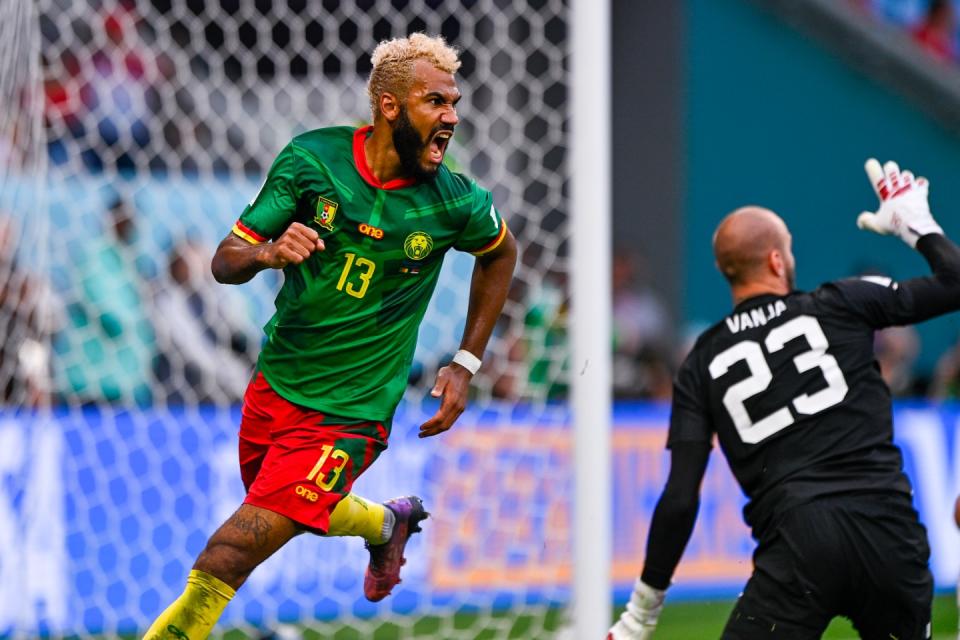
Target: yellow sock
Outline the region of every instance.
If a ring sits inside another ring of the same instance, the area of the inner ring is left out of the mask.
[[[144,636],[144,640],[202,640],[208,637],[227,604],[235,594],[235,590],[225,583],[213,576],[202,571],[192,570],[189,575],[185,590],[154,622]]]
[[[327,536],[358,536],[362,537],[371,544],[383,544],[389,536],[389,532],[384,531],[384,522],[386,515],[386,508],[382,504],[374,503],[354,494],[347,494],[337,505],[331,514]]]

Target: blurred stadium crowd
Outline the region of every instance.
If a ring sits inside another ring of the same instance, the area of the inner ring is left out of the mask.
[[[946,63],[957,64],[960,60],[960,49],[958,49],[958,4],[953,0],[850,0],[873,19],[891,23],[900,27],[907,31],[916,43],[924,49],[931,57]]]
[[[166,256],[147,255],[136,243],[138,214],[122,184],[117,184],[102,214],[103,232],[83,254],[71,258],[75,267],[69,278],[45,277],[18,262],[15,219],[0,218],[0,322],[6,323],[0,353],[4,403],[22,406],[68,398],[85,402],[154,403],[237,402],[259,350],[260,323],[230,288],[216,285],[208,271],[213,247],[192,239],[175,242]],[[217,24],[175,21],[162,38],[142,16],[133,0],[122,0],[71,22],[70,40],[58,32],[62,25],[43,17],[44,40],[57,45],[44,53],[44,97],[48,156],[53,166],[79,160],[88,172],[114,175],[223,170],[262,176],[263,158],[252,151],[241,130],[227,129],[226,140],[215,139],[205,121],[218,115],[178,82],[171,51],[186,59],[196,76],[221,74],[239,102],[257,102],[254,81],[270,80],[278,71],[268,54],[242,62],[228,50],[254,52],[288,46],[290,35],[279,21],[271,30],[251,29],[241,20],[234,43]],[[615,247],[612,272],[615,398],[668,400],[673,373],[701,327],[684,328],[682,320],[657,294],[645,274],[644,257],[624,247]],[[518,284],[510,299],[525,310],[498,329],[499,357],[487,362],[492,396],[513,400],[565,398],[568,358],[556,356],[565,347],[568,316],[567,278],[562,269],[549,269],[539,282]],[[890,329],[877,335],[877,355],[895,397],[960,398],[960,340],[942,356],[933,371],[918,371],[919,337],[912,327]],[[953,0],[851,0],[871,19],[897,23],[934,57],[957,63],[957,8]],[[324,56],[322,73],[335,76],[344,65],[364,76],[368,58]],[[552,260],[536,242],[525,242],[523,261],[529,267]],[[300,56],[293,56],[282,73],[299,78],[318,71]],[[211,68],[202,52],[210,48],[226,51],[223,68]],[[320,46],[324,37],[323,28],[305,27],[308,44]],[[67,279],[79,293],[60,303],[57,293]],[[76,358],[60,363],[60,354],[83,352],[88,366],[81,366]],[[166,0],[150,0],[150,11],[169,12]],[[223,13],[239,13],[239,3],[223,1]],[[7,157],[19,149],[9,139],[0,149]],[[469,76],[473,63],[466,51],[464,73]],[[514,227],[523,242],[524,220],[518,220]],[[559,214],[541,228],[563,224]],[[257,10],[268,14],[270,3],[257,3]],[[459,25],[444,23],[455,39]],[[152,153],[160,138],[166,153]],[[192,17],[205,15],[200,2]],[[244,78],[253,68],[258,78]]]
[[[51,283],[18,264],[13,240],[15,223],[7,218],[0,226],[0,261],[4,276],[0,284],[0,322],[4,323],[0,348],[0,368],[8,382],[3,389],[3,402],[23,406],[69,398],[91,403],[120,402],[146,406],[154,402],[181,404],[238,402],[256,358],[262,334],[257,322],[235,289],[214,283],[208,267],[212,248],[190,239],[174,245],[159,267],[135,247],[137,213],[126,198],[117,194],[105,212],[105,230],[89,251],[77,256],[72,280],[82,293],[64,305]],[[614,395],[619,400],[669,400],[674,373],[702,326],[685,330],[644,276],[644,257],[618,246],[612,264]],[[556,273],[537,289],[536,300],[526,299],[527,310],[520,327],[506,321],[498,331],[507,363],[491,359],[485,366],[495,370],[492,396],[512,400],[530,400],[543,386],[548,400],[565,398],[567,358],[557,359],[551,349],[565,349],[569,305],[565,278]],[[960,341],[940,357],[933,372],[919,371],[915,365],[921,341],[914,327],[895,327],[876,333],[876,351],[881,370],[895,398],[960,399]],[[85,359],[58,358],[80,350]]]
[[[175,244],[157,267],[150,255],[137,249],[137,213],[125,197],[115,193],[106,210],[103,232],[96,232],[83,244],[84,250],[71,257],[71,274],[54,272],[49,279],[21,264],[16,249],[16,222],[11,218],[0,218],[0,318],[4,339],[0,349],[4,404],[28,406],[69,401],[87,403],[115,402],[144,407],[161,400],[172,404],[238,401],[242,394],[259,350],[260,331],[242,299],[231,289],[217,285],[210,274],[209,263],[212,249],[190,238]]]

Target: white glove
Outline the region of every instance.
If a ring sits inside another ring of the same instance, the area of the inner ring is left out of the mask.
[[[876,159],[870,158],[865,164],[865,170],[872,185],[881,202],[876,213],[864,212],[857,217],[857,227],[883,235],[893,234],[898,236],[913,249],[918,239],[927,233],[944,233],[931,215],[927,198],[929,185],[925,178],[915,178],[910,171],[901,171],[895,162],[889,161],[882,167]]]
[[[611,628],[606,640],[650,640],[663,607],[665,595],[665,590],[656,589],[646,584],[637,578],[629,601],[619,619]]]

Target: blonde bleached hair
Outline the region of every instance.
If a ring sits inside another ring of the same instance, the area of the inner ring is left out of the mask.
[[[413,82],[413,64],[416,60],[423,59],[429,61],[438,69],[446,73],[454,74],[460,67],[459,53],[457,49],[447,44],[442,36],[431,36],[421,33],[414,33],[405,38],[397,38],[381,42],[375,49],[371,57],[372,67],[368,83],[368,91],[372,113],[374,118],[378,115],[380,98],[385,93],[392,93],[401,98],[405,97]]]

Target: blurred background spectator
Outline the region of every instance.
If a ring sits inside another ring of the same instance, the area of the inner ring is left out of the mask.
[[[108,168],[127,173],[137,170],[137,156],[150,146],[152,131],[164,130],[170,117],[164,114],[162,92],[158,88],[174,75],[173,61],[155,42],[155,35],[138,12],[134,0],[122,0],[116,3],[102,3],[98,13],[89,17],[89,23],[79,22],[81,41],[73,45],[85,45],[82,58],[75,53],[74,47],[66,48],[60,53],[53,68],[59,68],[61,73],[48,76],[45,82],[47,121],[51,124],[62,123],[66,130],[59,133],[80,141],[82,160],[89,171],[99,171]],[[69,162],[70,149],[59,136],[52,136],[50,143],[51,158],[57,163]]]
[[[31,407],[47,405],[52,397],[50,337],[62,321],[52,291],[47,283],[21,266],[17,253],[22,243],[18,223],[5,215],[0,215],[0,333],[3,337],[0,347],[0,396],[4,405]]]
[[[939,358],[935,367],[929,391],[929,398],[940,401],[955,401],[960,400],[960,338],[956,343]]]
[[[614,396],[621,399],[666,399],[670,397],[672,384],[671,355],[673,351],[672,321],[666,306],[646,280],[642,257],[632,250],[622,247],[614,247],[612,268],[613,372]]]
[[[168,402],[174,404],[209,402],[232,403],[241,399],[259,352],[260,330],[252,320],[243,298],[239,297],[236,290],[216,283],[211,274],[209,266],[212,255],[204,244],[188,238],[176,244],[170,252],[167,272],[157,279],[152,288],[153,315],[159,353],[155,363],[155,373]]]
[[[952,62],[957,60],[957,53],[956,40],[957,30],[956,10],[951,0],[931,0],[925,16],[920,24],[913,29],[913,37],[925,50],[933,56],[945,62]]]
[[[642,257],[632,250],[619,247],[614,249],[611,279],[613,335],[613,381],[615,397],[619,399],[669,399],[672,389],[673,360],[676,349],[669,310],[644,277]],[[526,285],[517,280],[509,297],[526,309],[522,326],[512,326],[505,316],[496,334],[507,344],[506,362],[491,362],[487,365],[496,369],[493,395],[498,398],[559,400],[566,397],[569,363],[564,346],[567,340],[569,305],[566,273],[549,269],[543,279]],[[525,266],[534,265],[543,252],[534,244],[521,256]]]
[[[66,309],[69,328],[55,344],[57,353],[62,356],[60,371],[70,392],[83,401],[102,400],[146,405],[152,401],[152,363],[156,353],[156,338],[149,314],[147,287],[144,275],[146,261],[137,252],[135,214],[126,198],[118,192],[113,192],[105,212],[104,229],[69,245],[72,268],[68,276],[76,293]]]
[[[941,61],[956,63],[958,59],[957,4],[956,0],[851,0],[852,3],[875,18],[901,27],[921,47],[933,57]]]
[[[880,368],[882,377],[890,389],[892,396],[896,398],[915,397],[922,396],[926,388],[925,380],[915,375],[915,365],[920,349],[919,335],[913,326],[894,326],[876,332],[874,342],[876,358]]]
[[[531,297],[527,300],[527,312],[524,318],[524,336],[520,349],[523,353],[528,370],[526,384],[529,388],[521,397],[546,398],[550,400],[565,399],[568,393],[567,374],[570,365],[567,353],[567,340],[569,320],[569,298],[566,272],[548,271],[544,280],[533,284]]]
[[[497,353],[491,353],[485,364],[493,382],[491,392],[494,397],[516,401],[553,401],[566,399],[568,388],[569,355],[568,346],[569,299],[567,274],[557,267],[557,256],[548,253],[542,244],[534,242],[521,248],[517,273],[545,273],[541,279],[517,277],[513,281],[505,309],[516,309],[515,314],[507,314],[499,318],[494,338],[504,346]]]

